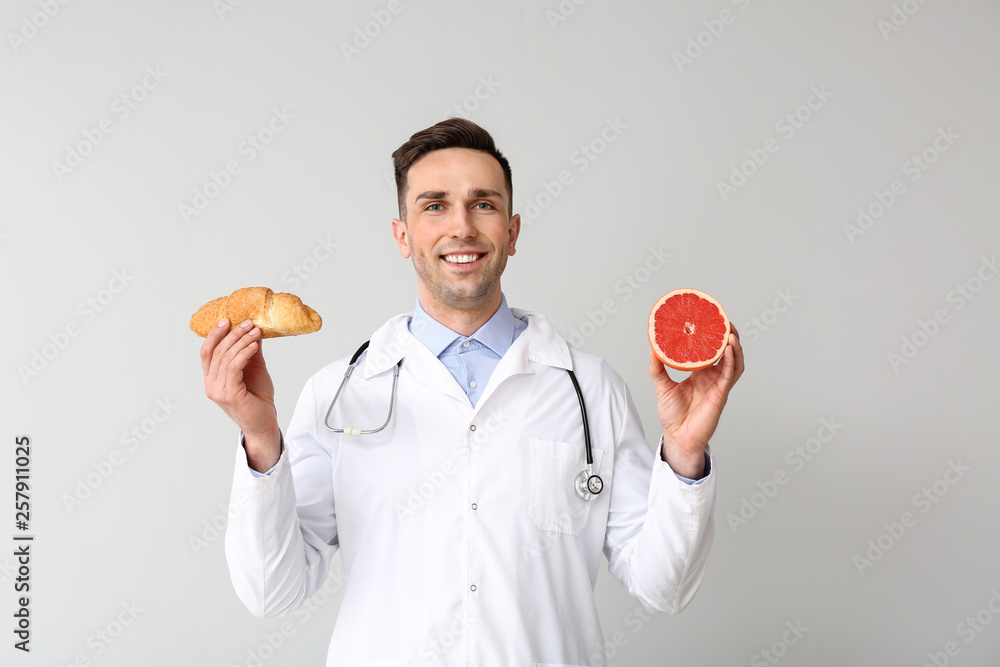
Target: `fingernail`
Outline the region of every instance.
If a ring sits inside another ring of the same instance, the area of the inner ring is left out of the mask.
[[[222,327],[226,327],[229,323],[228,318],[223,318],[218,322],[217,326]]]
[[[260,329],[258,327],[254,327],[249,333],[252,335],[256,335],[260,333]]]
[[[242,322],[240,326],[245,329],[249,328],[253,322],[249,319],[243,322]]]

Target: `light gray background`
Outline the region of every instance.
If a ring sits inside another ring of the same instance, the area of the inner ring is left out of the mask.
[[[600,2],[451,3],[401,0],[392,16],[386,2],[243,2],[223,12],[221,2],[50,2],[51,20],[36,0],[11,0],[2,7],[0,58],[0,277],[6,288],[0,498],[5,498],[0,607],[9,627],[13,610],[13,439],[26,433],[32,440],[32,654],[21,654],[6,630],[2,664],[62,666],[81,656],[95,665],[249,665],[321,665],[339,604],[339,586],[309,613],[264,622],[250,616],[234,595],[218,536],[229,495],[236,429],[204,395],[197,339],[186,327],[191,313],[206,301],[248,284],[295,292],[325,317],[319,334],[263,344],[284,426],[304,381],[323,364],[348,355],[387,318],[413,308],[416,280],[391,239],[389,220],[396,215],[390,153],[414,132],[458,111],[491,130],[513,167],[515,210],[549,204],[524,230],[503,282],[510,305],[545,313],[563,333],[587,332],[582,348],[605,357],[629,382],[652,445],[658,424],[647,369],[646,317],[651,304],[669,289],[693,285],[718,297],[743,335],[747,365],[713,441],[719,479],[716,542],[701,592],[682,615],[641,620],[626,592],[603,570],[597,592],[611,665],[769,665],[760,652],[774,648],[783,665],[922,665],[954,640],[953,666],[994,665],[1000,653],[1000,621],[984,608],[998,589],[998,281],[983,262],[1000,252],[996,204],[1000,9],[995,2]],[[851,243],[844,228],[898,178],[906,189],[883,215]],[[771,137],[780,149],[724,200],[717,185]],[[232,159],[242,170],[190,223],[179,212]],[[295,118],[249,163],[240,142],[265,127],[277,107]],[[114,128],[68,175],[53,168],[106,117]],[[959,136],[915,182],[903,166],[949,128]],[[116,450],[122,463],[70,512],[64,500]],[[815,437],[825,418],[843,427],[799,470],[785,456]],[[791,136],[775,124],[807,102],[814,87],[832,93]],[[148,67],[166,74],[123,119],[114,101],[141,85]],[[392,20],[349,60],[341,48],[374,20],[372,12]],[[110,645],[95,638],[131,603],[143,610]],[[134,452],[122,442],[123,432],[156,426]],[[562,169],[574,179],[552,200],[542,196]],[[53,358],[26,380],[18,371],[44,350]],[[672,255],[665,266],[645,272],[651,246]],[[745,525],[729,526],[745,501],[761,505]],[[893,365],[905,338],[922,344],[906,363]],[[625,126],[610,144],[596,142],[609,119]],[[809,629],[794,645],[781,646],[787,623]],[[581,172],[579,148],[591,144],[604,151]],[[880,541],[891,548],[869,567],[857,563]],[[886,531],[906,511],[915,519],[898,539]],[[115,270],[133,276],[119,293],[105,292]],[[948,319],[929,336],[917,334],[940,308]],[[953,289],[965,283],[980,290],[960,308]],[[151,421],[159,399],[177,406],[161,424]],[[958,626],[977,614],[994,621],[971,633]],[[767,498],[761,488],[781,470],[788,480]],[[678,67],[690,39],[708,46]],[[314,262],[319,237],[339,247]],[[913,499],[937,481],[936,503]],[[289,280],[296,265],[314,269],[303,282]],[[101,312],[87,316],[86,299],[106,299]],[[945,482],[950,462],[970,470]],[[625,275],[646,281],[636,290],[622,288]],[[69,323],[79,335],[59,338]],[[610,299],[614,313],[596,315]]]

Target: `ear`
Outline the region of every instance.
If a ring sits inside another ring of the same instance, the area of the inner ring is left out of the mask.
[[[398,219],[393,219],[392,222],[393,235],[399,247],[401,256],[405,259],[410,258],[410,253],[407,236],[407,227],[406,223]]]
[[[508,255],[514,255],[516,251],[516,243],[521,227],[521,222],[519,214],[516,214],[510,219],[508,231],[509,244],[508,249]]]

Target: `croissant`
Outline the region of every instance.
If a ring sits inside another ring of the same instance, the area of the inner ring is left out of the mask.
[[[234,326],[249,318],[260,328],[262,339],[311,333],[320,330],[322,323],[320,315],[312,308],[303,304],[298,296],[288,293],[276,293],[265,287],[248,287],[235,290],[231,295],[218,298],[203,305],[191,318],[189,326],[193,332],[205,338],[213,325],[226,316]]]

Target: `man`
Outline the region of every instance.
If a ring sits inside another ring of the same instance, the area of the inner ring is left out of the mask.
[[[347,583],[329,651],[327,665],[604,665],[604,645],[593,593],[602,551],[612,574],[648,609],[674,614],[689,602],[704,575],[713,531],[714,476],[708,445],[731,389],[743,370],[742,350],[735,330],[721,361],[675,384],[651,351],[649,373],[655,386],[663,432],[654,460],[625,383],[602,359],[571,348],[541,315],[507,307],[499,281],[518,240],[521,218],[513,214],[510,166],[484,129],[464,119],[449,119],[414,135],[394,153],[400,217],[391,224],[402,257],[413,260],[419,296],[413,313],[395,316],[379,329],[331,408],[348,360],[326,365],[308,381],[282,437],[256,327],[222,320],[200,350],[207,393],[242,429],[232,494],[249,496],[252,505],[232,520],[226,535],[226,555],[238,596],[255,615],[272,616],[291,612],[323,584],[333,552],[340,550]],[[593,471],[603,479],[604,489],[589,500],[578,495],[574,479],[587,467],[581,407],[568,372],[579,378],[593,444]],[[391,419],[383,430],[355,437],[329,429],[375,429],[384,422],[393,396]]]

